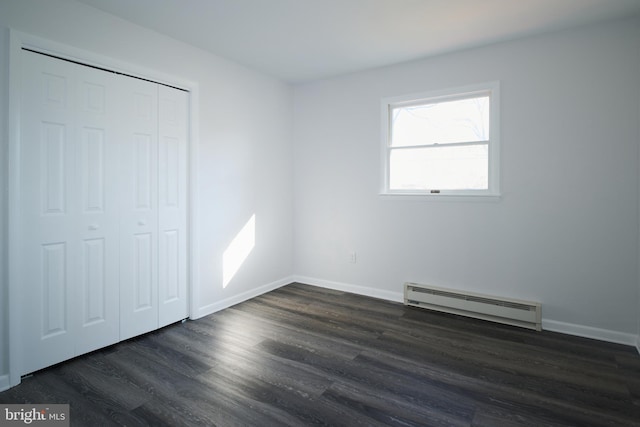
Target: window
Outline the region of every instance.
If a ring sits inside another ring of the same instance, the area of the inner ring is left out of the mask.
[[[477,195],[490,196],[499,196],[499,138],[498,109],[499,87],[498,82],[440,92],[382,99],[384,181],[383,194],[431,195],[436,196],[450,195],[469,196]]]

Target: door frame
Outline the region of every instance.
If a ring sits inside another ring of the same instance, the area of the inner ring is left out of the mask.
[[[8,249],[7,257],[8,283],[8,365],[10,387],[18,385],[21,379],[21,367],[22,345],[20,325],[20,308],[24,306],[25,297],[19,285],[20,267],[23,261],[19,250],[20,240],[21,196],[20,168],[21,78],[21,50],[25,48],[38,52],[87,65],[105,69],[175,87],[189,92],[188,155],[188,207],[188,252],[187,283],[189,295],[189,318],[193,315],[199,305],[197,253],[198,222],[196,217],[198,202],[197,184],[199,127],[199,86],[197,82],[106,56],[10,29],[9,40],[9,111],[8,130],[9,135],[7,155],[8,159]]]

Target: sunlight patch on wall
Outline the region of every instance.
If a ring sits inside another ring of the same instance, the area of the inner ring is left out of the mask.
[[[223,288],[226,288],[252,251],[255,245],[255,213],[251,217],[229,245],[223,255]]]

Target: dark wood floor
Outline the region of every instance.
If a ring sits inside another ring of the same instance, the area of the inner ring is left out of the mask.
[[[72,426],[120,425],[183,426],[292,426],[315,425],[348,426],[366,425],[427,426],[640,426],[640,357],[633,348],[546,332],[540,333],[407,307],[400,304],[298,284],[292,284],[199,320],[171,326],[36,373],[14,388],[0,394],[0,403],[70,403]]]

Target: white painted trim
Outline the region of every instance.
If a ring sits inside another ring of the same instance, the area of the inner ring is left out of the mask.
[[[424,193],[379,193],[380,200],[397,201],[422,202],[469,202],[473,203],[478,202],[486,203],[493,202],[501,202],[503,197],[500,195],[473,195],[471,194],[463,195],[441,194],[439,195],[431,195]]]
[[[199,86],[195,82],[191,87],[190,93],[189,116],[190,120],[189,133],[189,188],[189,215],[188,219],[189,239],[189,265],[188,280],[190,296],[189,312],[191,317],[199,305],[200,298],[199,275],[199,225],[197,212],[199,208],[199,188],[198,184],[199,150]]]
[[[452,196],[459,199],[481,199],[486,197],[490,200],[499,200],[501,195],[501,171],[500,160],[501,156],[500,141],[500,81],[492,81],[459,87],[381,98],[381,153],[380,157],[381,165],[380,196],[415,198],[421,200],[444,200]],[[489,181],[487,190],[442,190],[437,194],[433,194],[428,190],[393,190],[389,189],[390,179],[389,161],[391,150],[395,148],[390,146],[391,131],[390,124],[390,107],[395,106],[408,106],[441,101],[448,101],[467,98],[490,93],[490,131],[488,167],[489,171]]]
[[[19,246],[20,214],[20,160],[20,89],[21,85],[20,58],[20,50],[22,46],[20,33],[11,30],[9,37],[10,42],[9,53],[9,79],[8,128],[9,132],[8,149],[8,228],[9,232],[8,261],[7,267],[8,273],[8,319],[9,377],[10,387],[20,384],[21,360],[21,348],[20,331],[17,323],[20,318],[21,296],[18,271],[22,261],[19,252],[10,250]]]
[[[636,349],[640,355],[640,262],[636,262],[636,277],[638,282],[637,305],[636,318],[637,324]],[[636,241],[636,251],[640,250],[640,217],[638,217],[637,230],[638,233]],[[638,142],[640,144],[640,125],[636,127]],[[639,108],[638,113],[638,124],[640,124],[640,110]],[[640,151],[637,158],[636,162],[640,163]],[[637,178],[640,183],[640,175],[638,175]],[[639,104],[640,106],[640,96],[639,98]],[[636,254],[640,257],[640,253]],[[640,54],[640,49],[637,53]],[[640,258],[637,260],[640,261]]]
[[[206,316],[235,305],[274,290],[286,285],[290,284],[294,281],[293,277],[289,276],[242,293],[222,300],[215,303],[200,308],[192,313],[191,319],[194,320]]]
[[[347,292],[395,302],[404,302],[404,297],[402,291],[395,292],[382,290],[370,287],[325,280],[321,279],[303,276],[294,276],[295,282],[316,286],[329,289]]]
[[[4,391],[10,388],[11,387],[9,379],[9,375],[4,375],[0,376],[0,392]]]
[[[614,343],[632,346],[636,345],[636,336],[632,334],[609,330],[574,324],[546,319],[542,319],[542,324],[543,330],[546,330],[576,336]]]
[[[8,293],[9,343],[9,371],[10,387],[20,384],[21,339],[18,322],[22,296],[18,284],[18,267],[22,261],[17,251],[9,250],[19,245],[20,199],[19,167],[20,163],[20,51],[24,47],[40,52],[146,79],[176,87],[189,92],[189,159],[190,163],[189,188],[189,243],[189,285],[191,318],[194,307],[198,306],[199,291],[197,285],[199,281],[197,256],[198,242],[198,227],[197,216],[198,196],[197,165],[199,141],[199,83],[190,80],[119,60],[99,54],[10,29],[9,68],[9,135],[8,164],[9,245],[7,266],[9,281]]]

